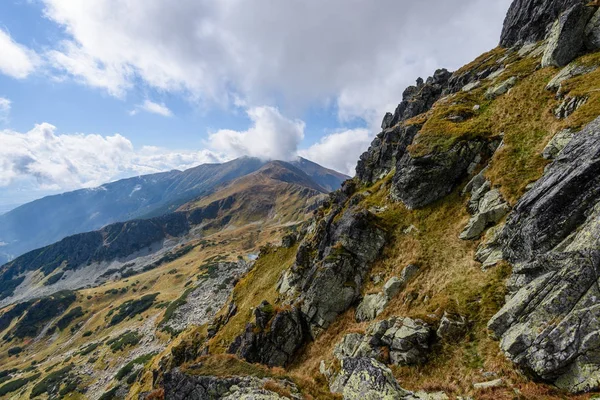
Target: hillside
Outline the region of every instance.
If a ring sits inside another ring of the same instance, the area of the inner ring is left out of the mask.
[[[370,399],[431,400],[456,399],[588,399],[600,392],[599,298],[600,116],[600,9],[582,0],[515,0],[507,15],[500,45],[453,73],[442,69],[405,90],[396,111],[385,114],[381,131],[357,163],[356,176],[322,199],[325,187],[295,165],[274,161],[178,208],[174,215],[187,221],[197,212],[202,235],[173,249],[153,268],[130,275],[116,269],[105,283],[75,291],[65,290],[5,307],[0,316],[0,364],[0,395],[10,398],[171,399]],[[25,268],[44,256],[44,251],[12,267]]]
[[[95,230],[109,224],[139,218],[148,218],[174,211],[183,204],[201,195],[209,192],[217,186],[256,171],[266,163],[256,158],[243,157],[223,164],[206,164],[183,171],[174,171],[125,179],[103,185],[97,188],[80,190],[43,198],[24,205],[0,216],[0,263],[4,263],[28,251],[53,243],[73,234]],[[291,163],[305,172],[319,185],[329,191],[337,189],[348,177],[301,158]]]

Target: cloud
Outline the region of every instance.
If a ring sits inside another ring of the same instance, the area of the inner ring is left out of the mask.
[[[170,117],[174,115],[171,110],[163,103],[159,104],[146,99],[142,104],[138,105],[135,109],[130,112],[131,115],[136,115],[139,111],[143,111],[159,115],[166,117]]]
[[[325,136],[318,142],[306,149],[298,151],[298,155],[311,160],[321,165],[354,177],[356,164],[359,157],[368,147],[373,138],[368,129],[354,129],[335,133]]]
[[[11,101],[8,99],[1,97],[0,98],[0,122],[7,122],[8,120],[11,107]]]
[[[0,54],[3,54],[0,58],[0,72],[11,77],[19,79],[25,78],[35,70],[38,59],[37,55],[32,51],[14,41],[8,33],[0,29]]]
[[[247,131],[220,130],[209,135],[208,144],[209,148],[230,158],[235,158],[246,155],[266,159],[290,160],[296,157],[298,146],[304,137],[305,122],[298,120],[292,120],[283,116],[277,108],[264,106],[247,109],[247,113],[252,122],[252,126]]]
[[[176,2],[165,0],[89,0],[82,2],[67,0],[43,0],[46,16],[64,28],[68,38],[49,54],[52,66],[92,87],[103,88],[115,96],[122,96],[139,81],[158,90],[183,93],[194,99],[220,104],[246,104],[250,107],[263,104],[277,104],[296,113],[308,105],[334,104],[343,120],[360,117],[373,123],[400,101],[402,91],[418,77],[430,74],[438,67],[457,68],[497,44],[504,16],[511,0],[420,0],[329,0],[249,1],[237,0],[180,0]]]
[[[203,163],[222,161],[218,156],[207,150],[195,151],[174,151],[153,147],[146,147],[136,150],[129,139],[121,135],[104,136],[93,134],[57,134],[56,127],[43,122],[24,134],[9,130],[0,131],[0,186],[18,185],[23,182],[32,181],[39,190],[70,190],[86,187],[95,187],[107,182],[129,176],[152,173],[174,169],[186,169]]]

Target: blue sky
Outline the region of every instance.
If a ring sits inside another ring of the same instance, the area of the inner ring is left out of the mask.
[[[401,99],[402,90],[420,76],[430,76],[437,67],[457,68],[497,44],[505,11],[511,1],[461,0],[384,0],[377,2],[362,0],[303,1],[181,0],[175,3],[164,0],[7,0],[0,2],[0,90],[0,210],[52,193],[89,187],[128,176],[226,160],[243,155],[288,159],[301,155],[350,175],[360,153],[368,148],[385,111],[392,110]]]

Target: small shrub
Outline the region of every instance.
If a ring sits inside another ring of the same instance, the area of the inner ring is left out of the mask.
[[[22,347],[17,346],[10,348],[8,351],[8,355],[12,357],[13,356],[20,354],[23,350]]]

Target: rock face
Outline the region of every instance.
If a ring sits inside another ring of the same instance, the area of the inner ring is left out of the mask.
[[[592,17],[588,23],[585,29],[585,44],[586,48],[590,51],[596,51],[600,49],[600,9],[598,9]]]
[[[376,217],[367,211],[350,208],[344,211],[338,208],[315,226],[316,231],[313,238],[302,243],[298,251],[295,264],[284,275],[280,283],[279,290],[286,302],[292,304],[297,304],[314,338],[340,314],[348,309],[360,296],[360,291],[369,269],[369,265],[378,255],[385,242],[385,233],[373,224]]]
[[[472,195],[468,209],[472,216],[469,222],[459,237],[464,240],[470,240],[478,238],[489,226],[497,223],[509,212],[510,208],[503,199],[498,189],[491,189],[491,184],[488,180],[479,185],[476,182],[472,188]]]
[[[573,6],[587,3],[587,0],[515,0],[511,5],[505,18],[503,30],[501,36],[500,45],[504,47],[511,47],[519,44],[536,42],[544,39],[551,27],[562,12],[567,10]]]
[[[387,367],[379,362],[370,358],[348,358],[343,360],[340,372],[330,386],[331,391],[335,393],[339,393],[343,395],[344,400],[351,400],[414,399],[411,392],[402,389],[394,377],[391,370]]]
[[[249,400],[281,400],[288,399],[288,397],[283,397],[277,393],[263,388],[268,379],[260,379],[253,377],[228,377],[200,376],[190,375],[182,372],[178,369],[174,369],[164,374],[164,398],[171,400],[236,400],[240,399]],[[287,389],[292,395],[292,399],[302,399],[298,389],[294,384],[288,381],[274,381],[280,386]]]
[[[488,142],[483,140],[460,141],[446,151],[436,151],[426,155],[414,157],[407,153],[399,160],[396,166],[396,173],[392,184],[391,193],[392,198],[403,202],[409,209],[421,208],[447,195],[468,173],[471,168],[479,163],[482,159],[487,158],[494,152],[498,145],[498,141]]]
[[[562,13],[553,25],[548,36],[548,43],[542,59],[542,67],[554,66],[559,67],[565,66],[578,56],[584,45],[584,34],[586,26],[592,15],[593,9],[587,6],[582,3],[578,3],[569,8]]]
[[[236,338],[229,348],[229,352],[252,363],[261,363],[271,367],[278,366],[284,366],[289,363],[296,352],[306,341],[308,334],[301,315],[297,308],[276,313],[274,309],[268,302],[263,302],[255,311],[255,323],[247,325],[245,332]]]
[[[378,321],[370,325],[364,335],[355,333],[346,335],[336,347],[334,354],[340,360],[351,358],[370,357],[385,363],[400,365],[416,365],[424,363],[427,359],[433,335],[433,329],[421,320],[415,320],[408,318],[393,318],[388,320]]]
[[[546,159],[551,160],[556,158],[574,136],[574,132],[570,129],[566,129],[559,132],[552,138],[548,144],[544,149],[542,155]]]
[[[559,387],[575,392],[598,389],[600,382],[600,310],[596,301],[599,297],[600,241],[598,220],[600,207],[600,117],[576,135],[548,168],[545,174],[516,205],[499,237],[503,247],[504,258],[513,263],[513,274],[508,283],[512,294],[508,302],[487,325],[501,341],[501,347],[508,357],[534,377],[555,383]]]

